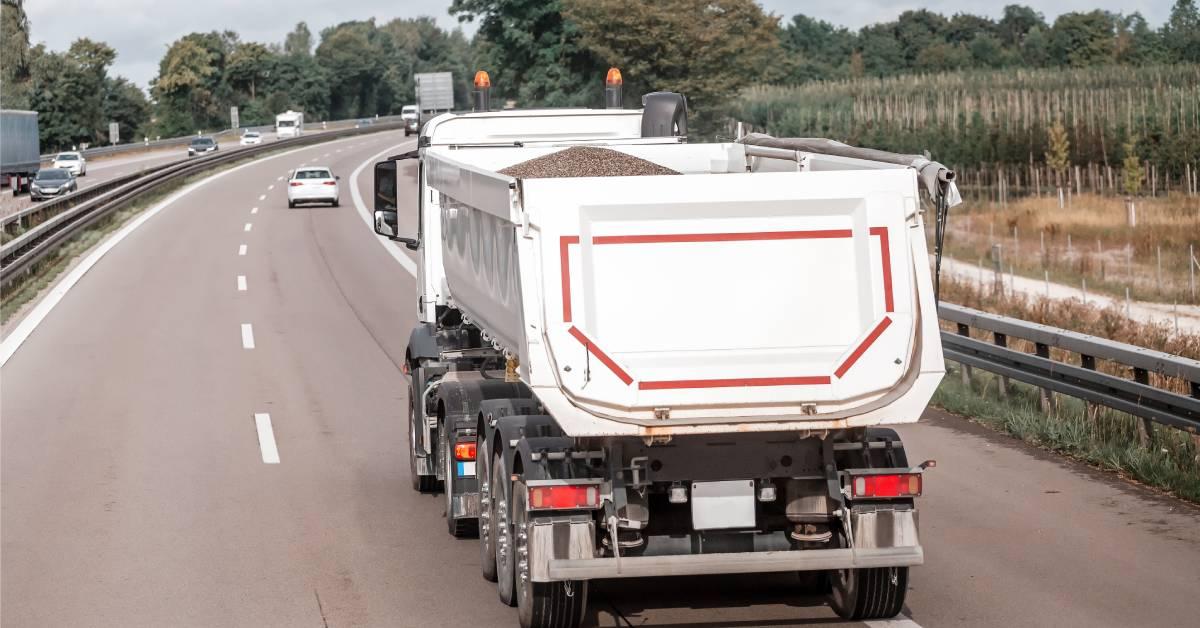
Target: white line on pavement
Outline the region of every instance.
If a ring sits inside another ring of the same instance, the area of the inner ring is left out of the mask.
[[[260,195],[259,199],[260,201],[265,200],[266,196],[265,194],[261,195]]]
[[[273,185],[275,184],[272,184],[267,187],[268,191],[273,190],[275,186]]]
[[[277,177],[276,181],[282,181],[284,177],[282,176],[278,176],[280,177]]]
[[[254,349],[255,347],[252,325],[248,323],[243,323],[241,326],[241,333],[243,348],[246,349]]]
[[[253,207],[250,213],[252,214],[256,214],[257,213],[259,208],[257,207]]]
[[[267,464],[279,464],[280,460],[278,451],[271,423],[270,415],[267,413],[256,413],[254,416],[259,443],[263,462]]]
[[[247,222],[249,223],[245,223],[244,227],[244,231],[249,233],[252,229],[252,223]]]
[[[245,256],[247,253],[247,245],[242,243],[239,247],[238,254],[240,256]]]
[[[870,628],[921,628],[921,626],[906,616],[902,614],[893,619],[887,620],[880,620],[864,621],[863,623]]]
[[[245,275],[237,275],[237,285],[238,291],[247,291],[247,283]]]
[[[368,211],[365,203],[362,198],[357,185],[359,175],[367,166],[373,164],[380,158],[411,142],[411,140],[404,143],[393,146],[371,157],[358,166],[352,173],[350,177],[350,184],[352,199],[361,217],[370,231],[374,234],[374,226],[372,214]],[[394,259],[411,275],[416,276],[416,264],[407,254],[395,245],[382,237],[376,236],[377,240]]]

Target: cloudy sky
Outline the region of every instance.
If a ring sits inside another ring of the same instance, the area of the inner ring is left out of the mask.
[[[159,61],[170,42],[189,32],[231,29],[239,33],[244,41],[277,42],[299,21],[305,20],[314,32],[339,22],[373,17],[382,22],[397,17],[434,16],[443,27],[452,28],[459,23],[446,12],[451,0],[296,0],[26,0],[26,9],[31,21],[32,39],[58,51],[66,48],[75,38],[86,37],[106,42],[119,52],[113,73],[127,77],[143,87],[156,75]],[[1064,12],[1100,8],[1121,12],[1140,11],[1155,28],[1167,19],[1173,0],[1008,0],[999,3],[985,0],[930,0],[923,2],[876,0],[839,0],[832,2],[789,0],[761,0],[767,10],[786,19],[799,12],[855,29],[867,24],[893,19],[904,10],[926,8],[947,15],[962,11],[998,17],[1003,5],[1013,1],[1027,4],[1044,13],[1048,20]],[[474,29],[468,24],[463,27],[470,35]]]

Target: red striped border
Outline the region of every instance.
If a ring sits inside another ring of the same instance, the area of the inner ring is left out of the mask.
[[[596,245],[611,244],[644,244],[825,239],[853,237],[852,231],[847,229],[826,230],[691,234],[661,234],[593,237],[592,243]],[[827,385],[833,381],[829,375],[810,376],[689,380],[642,381],[638,385],[638,390],[663,390],[731,387]],[[869,228],[869,236],[879,236],[885,306],[886,313],[894,313],[894,301],[888,228],[880,226]],[[560,236],[560,251],[561,286],[563,303],[563,322],[570,323],[572,319],[569,246],[580,243],[580,236]],[[891,317],[885,316],[833,373],[840,380],[892,323]],[[573,324],[567,331],[580,342],[626,385],[632,384],[633,378]]]

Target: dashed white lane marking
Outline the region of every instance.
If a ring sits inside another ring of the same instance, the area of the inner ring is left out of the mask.
[[[261,194],[258,200],[262,201],[265,200],[266,196],[264,193],[262,196]]]
[[[237,275],[237,287],[238,291],[247,291],[247,281],[245,275]]]
[[[252,223],[247,222],[249,223],[245,223],[244,227],[244,231],[249,233],[252,229]]]
[[[274,184],[272,184],[267,187],[268,191],[270,191],[274,189],[275,188]]]
[[[259,208],[257,207],[253,207],[251,210],[250,214],[255,214],[258,212]]]
[[[330,153],[326,153],[322,156],[326,158],[330,156]]]
[[[268,413],[256,413],[254,417],[262,459],[265,464],[279,464],[280,460],[277,446],[273,432],[270,416]]]
[[[888,620],[877,620],[865,621],[862,623],[871,628],[921,628],[920,625],[904,615],[898,615],[896,618]]]
[[[238,254],[240,256],[245,256],[247,253],[247,245],[242,243],[239,247]]]
[[[282,181],[284,177],[282,176],[278,176],[280,177],[277,177],[276,181]]]
[[[248,323],[241,324],[241,333],[243,348],[246,349],[254,349],[255,347],[252,325]]]

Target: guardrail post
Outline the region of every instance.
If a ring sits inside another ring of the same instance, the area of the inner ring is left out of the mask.
[[[1007,390],[1009,386],[1009,377],[1001,375],[999,382],[999,386],[998,390],[1000,400],[1007,400]],[[993,343],[997,346],[1007,348],[1007,335],[999,332],[993,332]]]
[[[960,363],[961,371],[961,377],[962,385],[970,390],[972,375],[972,367],[966,364]],[[969,337],[969,326],[958,322],[957,327],[957,334],[964,337]]]
[[[1055,405],[1054,392],[1047,388],[1040,388],[1040,403],[1042,411],[1048,415],[1052,415],[1054,410]],[[1042,343],[1035,343],[1036,355],[1047,360],[1051,358],[1049,345]]]
[[[1153,424],[1151,420],[1144,418],[1139,419],[1134,416],[1138,433],[1139,442],[1145,449],[1150,446],[1153,434]],[[1148,370],[1136,367],[1133,369],[1135,382],[1149,386]]]
[[[1100,406],[1089,401],[1085,401],[1086,413],[1087,420],[1095,426],[1098,417]],[[1080,354],[1081,362],[1081,366],[1086,369],[1096,371],[1095,357],[1090,355]]]

